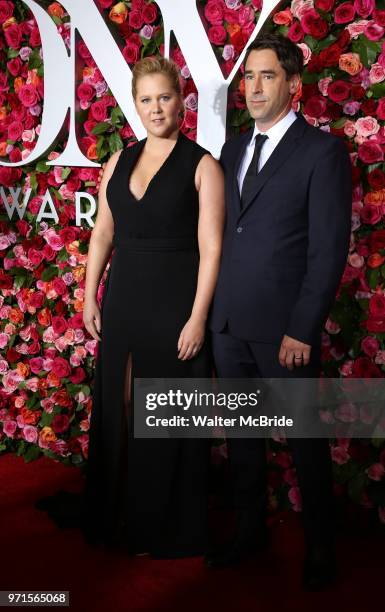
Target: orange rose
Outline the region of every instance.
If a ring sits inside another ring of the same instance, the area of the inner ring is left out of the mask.
[[[50,310],[46,307],[39,311],[37,315],[37,319],[39,324],[45,327],[49,327],[51,320],[51,314]]]
[[[20,309],[18,308],[12,308],[10,311],[9,315],[9,319],[12,323],[17,324],[23,321],[24,317],[24,316]]]
[[[18,375],[22,376],[23,379],[25,379],[29,376],[30,370],[30,368],[28,364],[22,363],[21,362],[17,364],[16,370]]]
[[[227,28],[226,28],[229,33],[230,37],[234,36],[236,34],[241,31],[242,27],[238,24],[227,24]]]
[[[278,12],[273,16],[273,20],[275,24],[279,25],[283,25],[287,26],[291,24],[293,20],[293,15],[291,12],[290,8],[288,8],[283,11]]]
[[[383,256],[378,253],[374,253],[368,257],[367,263],[368,267],[372,268],[376,268],[381,266],[385,261],[385,256]]]
[[[38,88],[39,85],[41,80],[38,74],[36,69],[32,69],[34,70],[29,71],[28,75],[27,84],[31,84],[36,88]]]
[[[367,193],[364,198],[364,203],[367,204],[371,204],[377,206],[381,206],[385,201],[385,189],[381,189],[381,190],[370,192]]]
[[[43,442],[47,443],[56,441],[57,438],[51,427],[46,426],[44,427],[43,427],[40,433],[40,438]]]
[[[22,86],[23,87],[25,83],[25,80],[21,77],[16,77],[14,80],[14,85],[15,93],[18,93]]]
[[[63,8],[59,3],[55,2],[53,2],[48,8],[48,13],[52,16],[53,16],[57,17],[61,19],[65,16],[65,12]]]
[[[79,299],[74,301],[73,305],[75,312],[82,312],[84,309],[84,300],[79,300]]]
[[[4,120],[7,115],[7,111],[6,107],[0,107],[0,121]]]
[[[83,266],[78,266],[74,268],[73,268],[72,272],[73,276],[77,283],[81,282],[84,279],[85,275],[85,267]]]
[[[57,404],[60,406],[66,407],[70,407],[72,405],[72,401],[70,397],[65,389],[61,389],[53,394],[52,396],[52,400]]]
[[[27,408],[23,407],[21,411],[21,414],[25,424],[34,425],[36,425],[41,415],[41,411],[33,411]]]
[[[339,68],[344,71],[353,76],[357,74],[362,70],[363,66],[360,60],[359,54],[355,53],[347,53],[341,55],[339,59]]]
[[[6,155],[6,150],[7,146],[8,146],[6,142],[1,142],[0,145],[0,157],[5,157]]]
[[[97,149],[95,142],[94,144],[90,145],[87,151],[86,155],[89,159],[93,160],[94,159],[98,159],[97,150]]]
[[[2,26],[3,30],[5,30],[10,26],[17,23],[15,17],[10,17],[9,19],[4,22]]]
[[[40,397],[47,397],[47,392],[48,386],[47,379],[45,378],[39,378],[38,381],[38,389]]]
[[[49,372],[49,373],[46,378],[47,382],[50,387],[59,387],[61,383],[61,382],[58,376],[52,372]]]
[[[128,14],[128,10],[124,2],[119,2],[110,10],[109,17],[112,21],[118,24],[122,24],[127,18]]]

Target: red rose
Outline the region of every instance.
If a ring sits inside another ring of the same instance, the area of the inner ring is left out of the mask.
[[[341,117],[342,113],[342,107],[336,103],[332,102],[328,102],[327,106],[327,110],[326,115],[330,116],[331,120],[335,121]],[[341,136],[343,137],[345,136],[343,130],[341,130]]]
[[[377,168],[368,173],[367,178],[370,185],[374,190],[379,190],[385,187],[385,175],[383,171],[378,168]],[[384,236],[385,234],[385,229],[384,231]]]
[[[324,67],[328,67],[337,66],[339,61],[340,56],[342,51],[339,45],[335,43],[320,52],[319,56],[322,63]]]
[[[98,122],[104,122],[107,117],[107,109],[105,103],[100,100],[93,103],[90,108],[90,111],[93,119]]]
[[[135,63],[138,61],[139,57],[139,47],[131,42],[129,41],[128,41],[122,52],[124,57],[129,64]]]
[[[76,314],[69,318],[68,320],[68,324],[69,328],[74,329],[82,329],[84,326],[83,316],[82,313],[76,313]]]
[[[328,91],[327,91],[329,98],[335,102],[341,102],[345,100],[349,97],[350,93],[350,85],[346,82],[341,80],[331,81],[328,87]]]
[[[366,164],[371,164],[383,161],[384,159],[384,153],[380,145],[373,141],[368,140],[360,144],[358,148],[358,157]]]
[[[322,71],[324,67],[321,60],[319,56],[315,54],[313,54],[310,59],[307,65],[307,71],[310,73],[317,73],[322,72]]]
[[[364,98],[366,94],[366,92],[364,88],[360,85],[352,85],[351,92],[352,99],[358,101]]]
[[[376,114],[377,118],[381,120],[385,120],[385,98],[381,98],[378,103]]]
[[[66,293],[67,291],[67,287],[63,280],[61,278],[57,277],[53,279],[53,287],[55,291],[58,295],[62,295]]]
[[[326,12],[330,11],[333,7],[335,2],[335,0],[315,0],[315,7],[319,9]]]
[[[375,116],[377,107],[377,102],[372,98],[370,99],[366,99],[361,105],[361,112],[366,116]]]
[[[11,17],[12,17],[14,8],[14,3],[10,1],[4,0],[0,0],[0,24],[4,23],[6,21]]]
[[[2,186],[9,187],[13,186],[20,180],[21,176],[21,170],[18,168],[0,167],[0,185]]]
[[[106,9],[110,8],[114,1],[115,0],[97,0],[97,2],[102,9]]]
[[[70,421],[68,415],[62,414],[56,414],[52,420],[51,425],[52,428],[55,433],[63,433],[68,430]]]
[[[7,68],[11,75],[15,77],[18,76],[23,65],[19,57],[18,57],[11,60],[7,63]]]
[[[12,289],[13,285],[13,277],[7,274],[2,270],[0,268],[0,289]]]
[[[346,2],[338,6],[335,11],[334,16],[334,20],[336,24],[345,24],[350,22],[354,20],[355,14],[355,9],[352,3]]]
[[[71,367],[68,362],[68,361],[61,357],[55,357],[57,358],[53,359],[52,366],[52,372],[57,376],[60,378],[68,377],[71,372]]]
[[[298,43],[302,41],[304,37],[304,32],[299,21],[294,21],[291,25],[288,31],[287,36],[292,42]]]
[[[209,23],[213,25],[222,25],[224,18],[224,3],[220,0],[209,0],[206,5],[204,10],[204,14]]]
[[[227,37],[227,33],[224,27],[220,25],[210,27],[208,31],[208,37],[210,42],[216,45],[223,45],[225,42]]]
[[[86,376],[84,369],[80,367],[75,368],[75,369],[70,377],[71,382],[74,384],[79,384],[85,380]]]
[[[7,44],[11,47],[16,49],[20,47],[21,43],[22,35],[22,30],[18,24],[13,24],[6,28],[4,33]]]
[[[369,305],[369,310],[371,317],[379,319],[385,319],[385,298],[383,295],[375,294],[370,298]]]
[[[80,190],[81,185],[81,181],[76,177],[72,177],[67,180],[66,185],[68,190],[75,193],[76,192]]]
[[[380,221],[382,217],[380,207],[370,204],[368,204],[363,206],[363,207],[360,211],[360,216],[363,223],[370,225],[374,225]]]
[[[341,49],[344,50],[349,46],[350,42],[350,35],[348,30],[344,29],[339,35],[337,40],[336,42]]]
[[[384,333],[385,331],[385,319],[382,320],[378,319],[372,319],[370,318],[365,322],[363,324],[367,330],[368,331],[372,333]]]
[[[80,101],[84,102],[88,102],[89,101],[93,98],[95,94],[95,90],[93,86],[87,83],[82,83],[78,86],[77,91],[77,95]]]
[[[60,316],[53,316],[52,319],[52,324],[54,332],[58,334],[62,334],[67,330],[68,326],[64,317]]]
[[[145,24],[150,24],[156,21],[158,14],[158,12],[155,4],[147,4],[143,9],[142,13],[142,17]]]
[[[380,26],[385,27],[385,10],[375,9],[373,12],[373,17],[376,24]]]
[[[190,129],[195,129],[197,126],[197,113],[193,111],[189,110],[186,110],[184,117],[184,121],[183,122],[186,127]]]
[[[28,249],[28,258],[31,263],[35,266],[38,266],[43,260],[43,255],[41,251],[33,248]]]
[[[138,10],[131,10],[129,14],[129,24],[132,28],[136,29],[140,29],[143,25],[143,21],[142,12]]]
[[[22,123],[18,121],[13,121],[8,127],[8,138],[13,141],[16,141],[20,139],[23,132],[23,125]]]
[[[29,40],[30,44],[33,48],[37,47],[41,45],[41,40],[40,33],[38,29],[39,28],[34,27],[31,32]]]
[[[358,357],[353,364],[352,377],[359,378],[373,378],[382,377],[383,375],[378,367],[374,364],[372,360],[367,357]]]
[[[25,107],[30,107],[36,105],[38,101],[38,96],[36,88],[30,84],[26,84],[21,87],[18,93],[19,98],[22,103]]]
[[[327,102],[325,98],[321,95],[317,95],[309,98],[304,106],[304,113],[312,117],[317,118],[321,117],[325,112],[327,106]]]
[[[315,9],[309,9],[304,12],[301,21],[302,28],[304,32],[317,39],[321,39],[325,37],[327,33],[328,29],[328,24],[319,14]]]

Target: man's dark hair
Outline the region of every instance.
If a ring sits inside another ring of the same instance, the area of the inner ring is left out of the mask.
[[[303,69],[303,54],[301,49],[293,42],[289,38],[276,34],[265,33],[258,35],[256,39],[251,43],[246,52],[244,62],[244,67],[246,66],[246,62],[249,55],[252,51],[267,49],[271,49],[275,52],[282,67],[286,73],[286,80],[296,74],[302,75]]]

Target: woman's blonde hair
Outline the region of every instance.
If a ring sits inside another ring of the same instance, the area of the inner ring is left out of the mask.
[[[132,73],[133,73],[132,84],[132,95],[135,101],[137,93],[137,85],[139,78],[153,74],[163,74],[168,77],[173,88],[177,94],[181,94],[182,92],[178,67],[176,65],[172,60],[164,58],[147,57],[142,59],[135,64]]]

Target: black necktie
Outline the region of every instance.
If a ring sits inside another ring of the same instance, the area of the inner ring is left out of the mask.
[[[242,187],[241,194],[241,205],[242,209],[252,195],[258,170],[258,164],[261,151],[263,145],[268,136],[261,134],[257,134],[255,138],[255,147],[252,159],[245,175]]]

